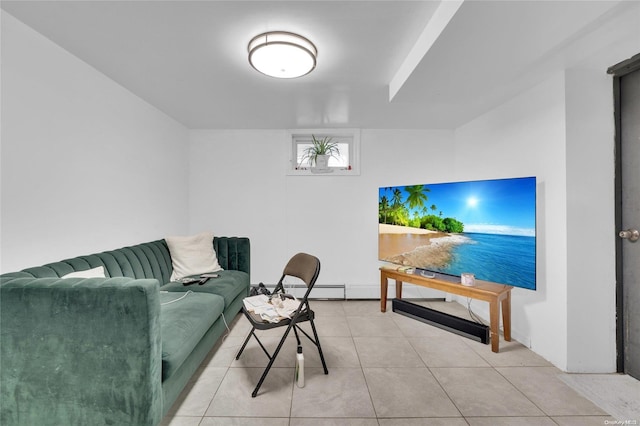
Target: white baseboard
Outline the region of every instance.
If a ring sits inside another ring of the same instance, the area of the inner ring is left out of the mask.
[[[436,290],[404,283],[402,291],[402,297],[408,299],[416,298],[421,299],[432,299],[445,298],[446,294],[447,293]],[[346,288],[346,299],[380,299],[380,285],[348,285]],[[390,299],[395,298],[395,284],[390,282],[388,287],[387,298]]]

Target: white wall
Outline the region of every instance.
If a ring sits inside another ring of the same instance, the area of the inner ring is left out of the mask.
[[[578,372],[615,371],[616,289],[615,263],[614,158],[614,138],[615,130],[613,116],[612,78],[601,71],[618,60],[596,71],[577,66],[566,71],[566,92],[567,130],[566,141],[567,161],[566,165],[567,187],[567,341],[568,370]]]
[[[378,187],[429,182],[455,177],[451,162],[454,147],[452,131],[426,130],[362,130],[361,135],[361,174],[357,176],[286,176],[288,140],[286,130],[195,130],[191,132],[190,165],[190,189],[191,233],[209,229],[220,235],[245,235],[252,239],[252,282],[273,282],[278,279],[287,260],[298,251],[306,251],[318,256],[323,261],[319,284],[346,284],[348,297],[379,297],[379,277],[377,257],[377,229]]]
[[[75,256],[160,238],[168,234],[184,234],[188,228],[187,197],[187,154],[188,132],[184,127],[3,11],[2,29],[1,230],[1,272],[7,272]]]
[[[537,176],[537,252],[536,291],[517,289],[512,290],[512,329],[513,337],[526,344],[530,345],[532,349],[558,366],[566,365],[567,258],[566,177],[565,118],[564,75],[560,73],[538,86],[516,97],[509,102],[456,130],[456,165],[461,177],[474,179],[517,176]],[[473,308],[481,311],[487,308],[475,302]]]

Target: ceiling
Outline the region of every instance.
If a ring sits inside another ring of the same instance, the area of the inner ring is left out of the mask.
[[[2,1],[1,8],[189,128],[245,129],[343,127],[372,128],[455,128],[542,80],[557,63],[551,60],[578,38],[624,10],[630,2],[614,1],[444,1],[223,1]],[[296,79],[280,80],[259,74],[247,64],[247,44],[254,35],[271,30],[294,31],[312,40],[319,49],[317,68],[309,75]],[[389,85],[393,80],[399,84],[390,101]],[[443,17],[443,10],[457,9],[452,17]]]

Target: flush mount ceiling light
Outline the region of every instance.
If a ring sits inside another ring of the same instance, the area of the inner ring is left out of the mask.
[[[317,49],[311,41],[299,35],[288,32],[275,31],[261,34],[253,38],[248,45],[249,61],[253,68],[266,75],[278,78],[296,78],[307,74],[313,70],[316,65]]]

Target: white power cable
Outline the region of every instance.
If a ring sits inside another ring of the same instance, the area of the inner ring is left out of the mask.
[[[167,302],[161,303],[161,306],[167,305],[181,300],[183,299],[190,294],[194,292],[190,291],[192,290],[188,290],[184,295],[177,299],[172,300]]]

